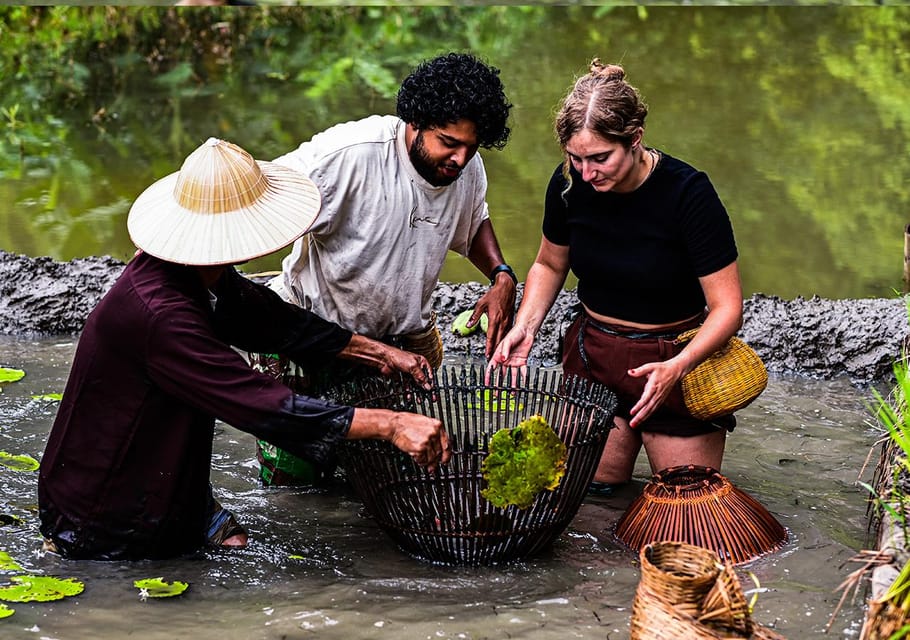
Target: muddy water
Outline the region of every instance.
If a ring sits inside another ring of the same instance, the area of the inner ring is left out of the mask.
[[[35,475],[0,468],[0,513],[19,516],[22,526],[0,526],[0,549],[8,552],[29,572],[76,578],[86,583],[84,594],[58,602],[11,604],[17,613],[0,621],[0,637],[7,639],[116,639],[135,636],[148,640],[179,638],[238,640],[320,637],[345,639],[490,638],[628,638],[631,601],[639,576],[634,555],[613,543],[611,528],[648,475],[646,464],[640,459],[635,486],[615,498],[586,500],[571,526],[546,556],[497,568],[464,569],[432,566],[403,555],[363,513],[355,497],[343,486],[319,493],[287,489],[264,489],[258,485],[252,437],[219,424],[212,478],[221,500],[249,527],[252,541],[247,550],[227,553],[208,551],[191,558],[162,562],[112,563],[66,561],[40,551],[35,511]],[[865,494],[854,482],[877,435],[867,424],[866,392],[843,381],[825,382],[775,376],[758,402],[740,413],[740,425],[729,440],[724,472],[740,487],[761,500],[791,531],[792,539],[785,549],[741,567],[740,576],[754,589],[745,572],[752,571],[760,585],[754,619],[794,639],[858,637],[862,602],[846,603],[827,635],[823,631],[838,602],[837,586],[855,566],[848,559],[865,546]],[[31,396],[62,391],[75,344],[70,339],[21,340],[0,337],[0,366],[23,368],[28,375],[19,382],[4,385],[0,397],[0,451],[40,457],[56,409],[55,402],[34,400]],[[191,583],[182,598],[141,602],[133,580],[158,577]],[[14,573],[0,572],[1,582]]]

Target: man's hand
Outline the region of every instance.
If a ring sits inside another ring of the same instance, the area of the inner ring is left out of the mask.
[[[438,465],[448,462],[451,456],[451,451],[448,436],[440,420],[416,413],[400,412],[382,409],[355,408],[353,420],[347,437],[351,439],[378,438],[388,441],[408,455],[420,466],[424,466],[432,473]]]
[[[485,356],[489,358],[496,347],[502,340],[512,326],[516,296],[516,286],[512,279],[506,274],[502,273],[497,276],[495,284],[479,299],[475,306],[473,314],[467,323],[467,327],[473,327],[485,312],[488,318],[488,326],[486,336]]]
[[[415,381],[425,389],[430,389],[432,385],[432,376],[429,364],[425,357],[396,348],[355,333],[346,347],[339,353],[339,357],[354,360],[378,369],[384,376],[396,371],[410,375]]]

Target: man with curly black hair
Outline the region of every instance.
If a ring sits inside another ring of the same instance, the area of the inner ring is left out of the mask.
[[[419,64],[402,83],[397,98],[397,115],[374,116],[333,126],[274,161],[305,173],[318,187],[322,200],[322,210],[307,236],[295,243],[292,252],[283,262],[283,273],[270,283],[283,297],[347,329],[425,356],[434,368],[442,362],[442,343],[433,314],[432,295],[449,249],[469,258],[492,285],[478,301],[468,326],[474,326],[485,312],[488,320],[486,351],[489,355],[511,326],[517,278],[504,260],[490,220],[486,199],[487,179],[478,149],[503,149],[511,132],[507,124],[511,106],[507,99],[497,70],[468,53],[448,53]],[[265,442],[259,442],[260,477],[265,484],[286,484],[314,475],[307,465]],[[283,377],[286,383],[314,393],[346,376],[344,371],[321,381],[288,362],[253,355],[253,364]]]

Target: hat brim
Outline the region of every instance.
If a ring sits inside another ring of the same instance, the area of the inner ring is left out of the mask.
[[[137,197],[130,210],[127,223],[129,235],[136,246],[147,253],[166,261],[182,264],[202,266],[240,263],[270,254],[290,244],[307,232],[317,217],[320,207],[320,195],[314,183],[302,173],[271,162],[256,161],[268,182],[266,191],[251,204],[242,208],[215,214],[193,211],[178,204],[174,194],[179,172],[171,174],[155,182]]]

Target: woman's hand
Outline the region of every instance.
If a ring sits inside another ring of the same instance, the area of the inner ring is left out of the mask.
[[[661,406],[685,372],[678,362],[671,359],[666,361],[646,363],[635,368],[628,370],[628,375],[636,378],[645,376],[647,380],[642,395],[630,411],[631,416],[630,427],[634,429],[651,416],[655,410]]]

